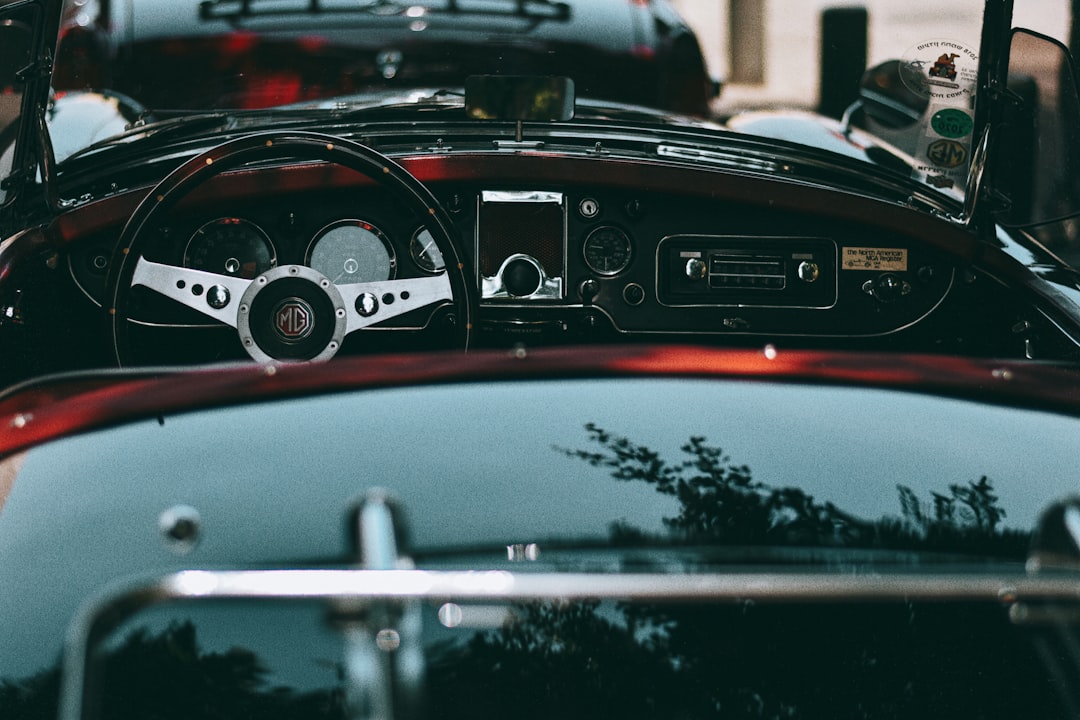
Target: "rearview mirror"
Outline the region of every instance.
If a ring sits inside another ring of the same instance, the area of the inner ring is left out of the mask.
[[[465,88],[465,104],[467,116],[474,119],[497,120],[565,121],[574,117],[575,90],[572,78],[547,76],[506,76],[484,75],[467,77]]]
[[[900,129],[910,127],[921,121],[929,103],[928,95],[920,95],[909,88],[903,81],[901,75],[901,62],[897,60],[889,60],[867,70],[861,79],[859,96],[863,104],[863,110],[869,118],[888,129]]]

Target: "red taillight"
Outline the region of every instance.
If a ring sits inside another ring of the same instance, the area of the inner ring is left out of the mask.
[[[328,40],[324,36],[313,35],[311,36],[303,36],[297,40],[297,45],[304,50],[311,52],[316,51],[324,47],[328,44]]]
[[[222,49],[224,53],[231,54],[243,54],[249,52],[254,48],[258,41],[258,37],[255,33],[242,31],[236,31],[225,36],[222,41]]]

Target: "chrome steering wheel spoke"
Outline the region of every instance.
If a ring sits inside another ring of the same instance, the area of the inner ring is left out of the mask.
[[[445,274],[438,276],[341,285],[337,286],[348,312],[346,334],[354,332],[442,301],[452,301],[453,295],[449,280]]]
[[[157,263],[140,256],[137,260],[131,282],[132,286],[143,286],[229,327],[237,328],[237,316],[240,300],[251,284],[252,280],[223,275],[166,264]]]

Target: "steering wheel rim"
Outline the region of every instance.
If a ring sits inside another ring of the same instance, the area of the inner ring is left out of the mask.
[[[414,299],[410,290],[399,294],[419,308],[440,300],[449,300],[454,309],[453,345],[468,351],[478,299],[475,284],[471,283],[463,255],[459,252],[450,218],[429,189],[402,166],[368,146],[327,134],[302,131],[272,131],[251,134],[224,142],[183,163],[160,181],[140,202],[119,235],[107,280],[108,311],[114,357],[119,368],[131,364],[128,309],[132,288],[141,283],[237,330],[247,353],[255,359],[268,361],[323,360],[336,354],[343,336],[411,309],[409,303],[400,303],[392,314],[379,315],[371,306],[371,298],[386,297],[383,291],[396,285],[421,289]],[[359,172],[401,199],[429,231],[444,260],[445,272],[435,277],[339,286],[307,266],[280,266],[249,280],[154,263],[141,257],[141,248],[154,221],[180,199],[211,178],[251,162],[322,160]],[[323,350],[308,358],[252,353],[252,335],[245,336],[240,325],[251,325],[252,301],[262,286],[282,284],[278,281],[298,283],[311,303],[296,297],[300,305],[319,306],[320,321],[331,339]],[[159,276],[171,273],[177,287],[184,288],[185,278],[214,280],[219,299],[226,298],[223,308],[199,307]],[[422,302],[443,278],[449,283],[449,296]],[[328,301],[335,318],[324,317]]]

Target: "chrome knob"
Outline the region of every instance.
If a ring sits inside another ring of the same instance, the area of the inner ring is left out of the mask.
[[[692,258],[686,262],[685,270],[686,276],[691,280],[700,280],[705,278],[707,274],[707,266],[704,260],[700,258]]]

